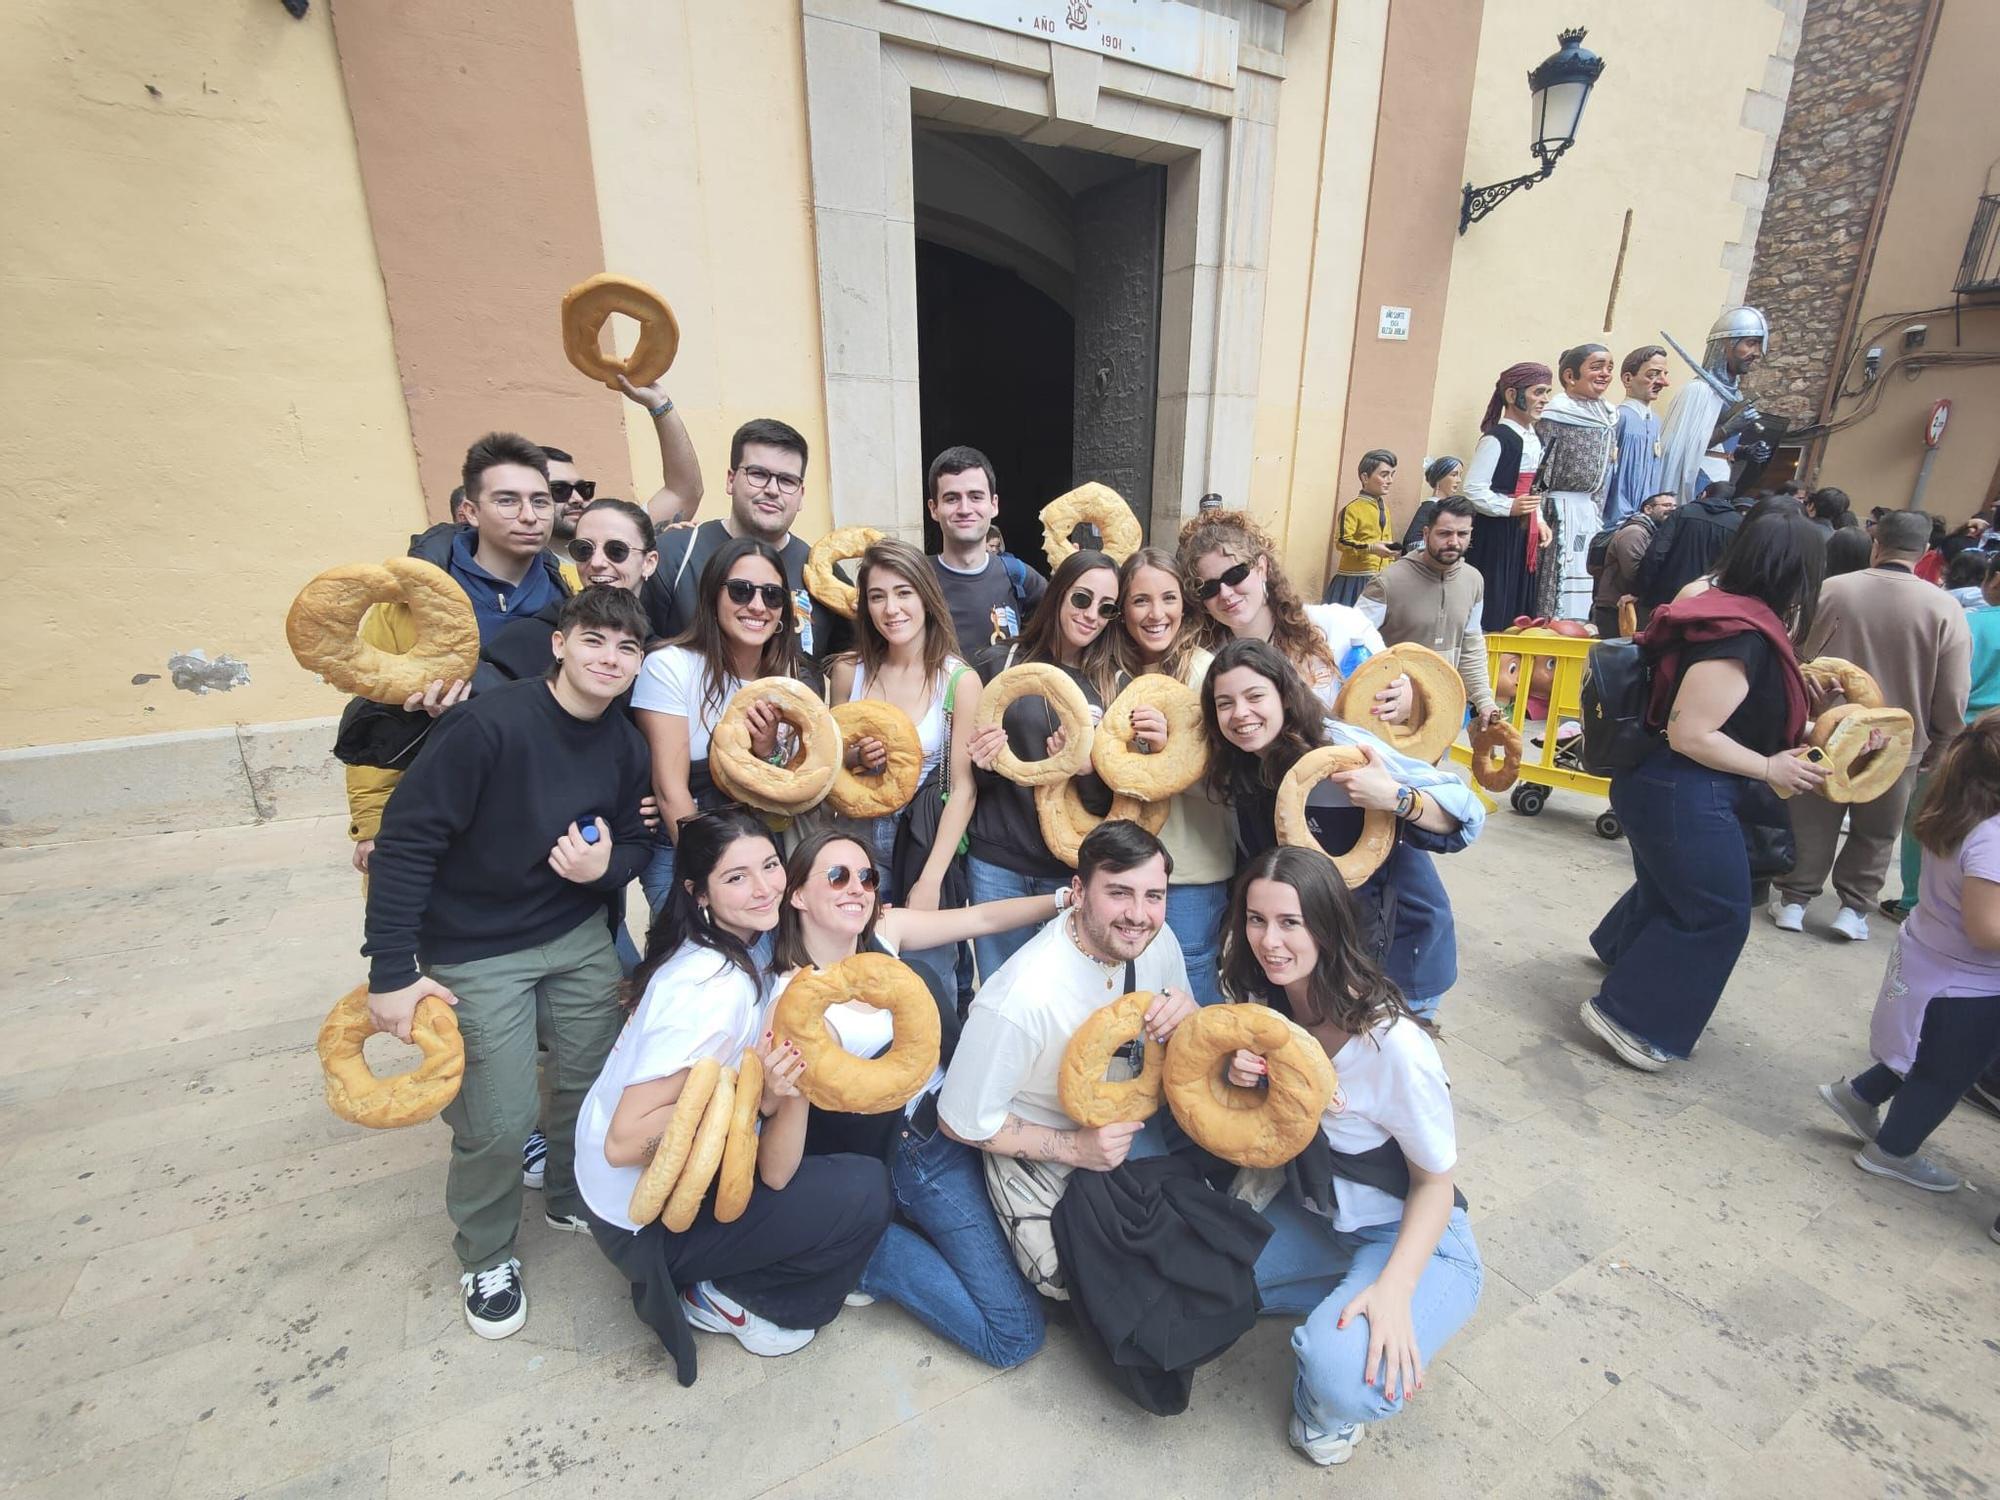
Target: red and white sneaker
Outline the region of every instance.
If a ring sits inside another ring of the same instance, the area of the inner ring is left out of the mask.
[[[718,1291],[711,1281],[701,1281],[683,1290],[681,1294],[684,1310],[689,1322],[698,1329],[731,1335],[749,1352],[762,1356],[781,1356],[795,1352],[813,1340],[816,1331],[783,1328],[753,1313]]]

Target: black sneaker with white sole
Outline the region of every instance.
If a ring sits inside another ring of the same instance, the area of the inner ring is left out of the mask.
[[[582,1216],[563,1214],[552,1211],[545,1211],[545,1223],[551,1230],[583,1234],[590,1234],[590,1223]]]
[[[524,1325],[527,1314],[527,1299],[519,1260],[514,1258],[482,1271],[463,1273],[461,1283],[465,1318],[472,1332],[485,1339],[496,1340],[510,1336]]]
[[[523,1160],[522,1175],[524,1188],[536,1190],[543,1190],[545,1179],[545,1163],[547,1152],[547,1143],[542,1131],[536,1130],[530,1134],[523,1146]]]

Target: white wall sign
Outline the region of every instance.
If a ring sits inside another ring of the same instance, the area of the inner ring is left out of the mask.
[[[1224,87],[1234,87],[1238,45],[1238,22],[1174,0],[896,0],[903,5],[1117,58]]]
[[[1409,338],[1411,309],[1407,307],[1394,307],[1385,305],[1380,308],[1377,339],[1405,341]]]

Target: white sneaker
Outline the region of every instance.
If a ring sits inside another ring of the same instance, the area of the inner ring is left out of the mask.
[[[711,1281],[702,1281],[682,1290],[682,1305],[689,1322],[698,1329],[727,1334],[737,1339],[747,1351],[760,1356],[781,1356],[795,1352],[813,1340],[816,1331],[783,1328],[751,1312],[717,1290]]]
[[[1347,1461],[1367,1430],[1363,1423],[1350,1423],[1325,1433],[1309,1434],[1302,1418],[1294,1410],[1288,1423],[1288,1438],[1291,1445],[1320,1466],[1338,1465]]]
[[[852,1308],[861,1308],[875,1305],[876,1299],[873,1295],[858,1290],[848,1293],[844,1299],[844,1306]]]
[[[1867,941],[1870,936],[1865,914],[1843,906],[1833,919],[1831,924],[1833,931],[1852,941]]]
[[[1789,932],[1802,932],[1805,909],[1804,904],[1787,902],[1774,895],[1768,909],[1771,920],[1779,930]]]

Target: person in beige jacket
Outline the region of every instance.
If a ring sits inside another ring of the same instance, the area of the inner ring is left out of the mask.
[[[1500,717],[1491,689],[1486,646],[1482,628],[1483,578],[1464,557],[1473,530],[1474,507],[1461,496],[1438,498],[1423,531],[1423,550],[1393,561],[1370,580],[1356,606],[1390,646],[1407,641],[1427,646],[1453,662],[1465,684],[1469,705],[1482,724]]]
[[[1876,523],[1870,568],[1824,581],[1817,616],[1801,659],[1830,655],[1853,662],[1877,680],[1886,706],[1907,710],[1914,724],[1910,762],[1897,782],[1873,802],[1841,805],[1816,797],[1795,798],[1790,804],[1797,847],[1795,868],[1777,882],[1770,915],[1781,931],[1802,931],[1805,908],[1831,878],[1842,907],[1831,923],[1835,933],[1855,941],[1869,936],[1865,914],[1879,896],[1917,773],[1964,724],[1970,677],[1971,640],[1963,609],[1943,590],[1917,577],[1912,568],[1927,546],[1932,520],[1919,511],[1884,514]],[[1846,839],[1841,845],[1842,816],[1847,820]]]

